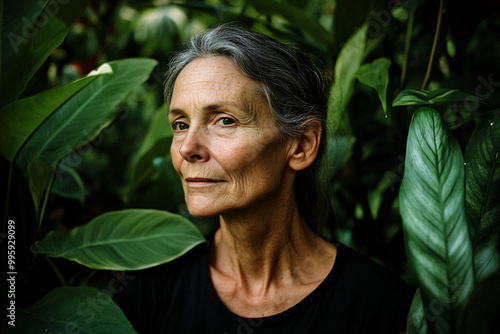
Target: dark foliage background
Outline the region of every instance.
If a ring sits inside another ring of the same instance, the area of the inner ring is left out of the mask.
[[[74,169],[82,180],[80,185],[63,178],[49,197],[43,225],[37,226],[28,184],[18,170],[14,174],[7,217],[18,222],[18,255],[21,260],[18,306],[29,306],[62,282],[69,284],[107,284],[109,274],[88,269],[66,260],[34,256],[29,247],[52,229],[67,230],[86,223],[104,212],[127,208],[150,208],[166,210],[188,216],[204,231],[214,226],[213,220],[199,221],[188,215],[179,182],[169,162],[167,138],[158,147],[148,166],[138,175],[133,171],[142,142],[152,124],[162,124],[160,113],[165,111],[162,94],[162,74],[171,56],[192,34],[225,22],[238,22],[245,27],[268,34],[282,41],[300,45],[320,59],[332,75],[342,46],[365,22],[369,22],[365,64],[384,56],[391,61],[386,116],[374,89],[357,82],[334,137],[338,149],[329,155],[334,174],[331,180],[337,239],[390,268],[412,284],[413,276],[406,263],[398,199],[398,192],[403,173],[407,131],[413,107],[391,107],[391,103],[400,91],[410,88],[419,89],[424,83],[431,51],[435,51],[431,71],[425,88],[431,90],[443,88],[462,89],[487,101],[492,106],[500,106],[500,42],[500,3],[493,1],[446,1],[437,43],[433,48],[440,2],[429,0],[396,1],[292,0],[116,1],[90,1],[82,16],[74,23],[62,45],[55,50],[30,81],[22,96],[28,96],[84,76],[104,62],[133,57],[152,57],[160,62],[147,82],[135,90],[119,107],[117,118],[91,143],[74,151],[60,163]],[[447,123],[463,149],[477,123],[475,119],[482,107],[456,103],[441,110],[446,117]],[[8,163],[2,157],[2,166],[8,169]],[[7,180],[2,177],[4,194]]]

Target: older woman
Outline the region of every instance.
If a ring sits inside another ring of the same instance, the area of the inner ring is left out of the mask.
[[[220,228],[208,238],[210,245],[209,249],[201,247],[168,264],[142,272],[116,299],[136,329],[142,333],[396,333],[404,330],[411,295],[403,282],[392,274],[343,245],[329,243],[316,233],[323,227],[325,218],[320,209],[314,209],[322,199],[317,183],[319,170],[325,150],[326,106],[326,86],[323,74],[304,53],[267,37],[228,26],[221,26],[206,33],[193,37],[185,50],[174,57],[167,75],[166,98],[169,105],[168,117],[174,133],[171,151],[173,164],[183,183],[186,203],[194,216],[219,216]]]

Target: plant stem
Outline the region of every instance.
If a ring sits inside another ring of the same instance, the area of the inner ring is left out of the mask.
[[[409,52],[410,48],[412,31],[413,31],[414,16],[414,10],[412,10],[409,16],[408,23],[405,40],[404,57],[402,66],[401,79],[401,88],[403,88],[405,84],[407,68]]]
[[[440,0],[440,3],[438,16],[435,34],[433,43],[430,56],[429,59],[427,70],[424,80],[421,87],[421,90],[425,89],[429,80],[435,53],[436,47],[440,32],[442,19],[443,14],[444,0]]]

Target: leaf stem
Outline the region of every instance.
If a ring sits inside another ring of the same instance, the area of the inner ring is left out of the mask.
[[[424,80],[421,87],[421,90],[424,90],[429,80],[436,49],[441,27],[442,19],[443,14],[444,0],[440,0],[440,4],[439,9],[437,22],[435,34],[433,43],[430,56],[429,59],[427,70]]]
[[[63,286],[67,286],[68,285],[64,277],[60,271],[57,267],[52,261],[49,256],[45,255],[45,259],[46,259],[50,266],[53,270],[60,282]]]

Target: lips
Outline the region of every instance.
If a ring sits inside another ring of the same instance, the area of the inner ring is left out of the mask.
[[[186,183],[191,186],[206,186],[216,184],[224,181],[220,180],[219,180],[207,178],[194,177],[192,178],[185,178]]]

